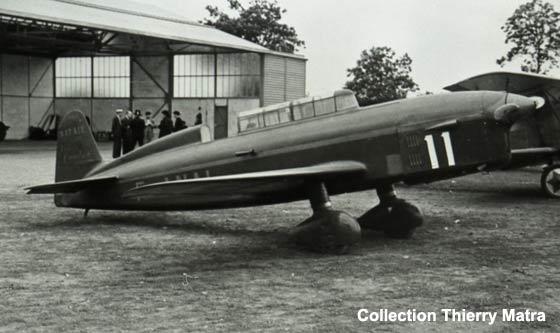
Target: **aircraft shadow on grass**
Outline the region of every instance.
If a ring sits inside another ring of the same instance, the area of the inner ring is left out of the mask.
[[[200,217],[190,220],[188,214],[156,216],[152,214],[97,212],[84,219],[76,213],[49,223],[38,223],[33,227],[49,231],[64,230],[74,233],[76,229],[84,228],[97,233],[106,233],[114,228],[89,228],[99,226],[114,227],[115,233],[127,233],[129,228],[138,233],[145,233],[165,231],[194,239],[198,236],[208,235],[220,237],[225,236],[231,238],[226,242],[221,240],[214,244],[210,242],[182,249],[166,249],[165,239],[161,240],[163,247],[155,246],[153,251],[149,248],[131,248],[123,247],[120,257],[122,262],[123,271],[142,275],[145,280],[154,279],[175,280],[185,273],[195,278],[188,287],[197,288],[197,276],[205,272],[216,271],[229,271],[237,269],[269,269],[278,265],[289,267],[292,260],[322,260],[325,268],[336,265],[339,260],[357,260],[372,253],[386,252],[392,247],[397,250],[403,248],[415,248],[428,246],[431,240],[426,238],[438,236],[426,228],[408,240],[387,238],[381,231],[363,230],[363,237],[360,245],[343,256],[329,256],[313,251],[302,251],[290,241],[291,226],[289,223],[274,230],[256,230],[247,228],[247,223],[209,222]],[[425,224],[441,224],[441,217],[427,215]],[[128,281],[128,277],[120,277],[117,274],[114,278]],[[143,251],[140,255],[143,259],[139,260],[137,251]]]
[[[242,223],[225,221],[215,222],[205,221],[203,217],[198,217],[194,220],[189,220],[188,213],[177,215],[164,214],[162,217],[160,213],[145,213],[141,214],[131,213],[125,214],[119,213],[113,214],[105,212],[99,213],[92,212],[86,219],[79,215],[63,218],[50,223],[36,223],[30,227],[45,230],[83,228],[89,226],[113,226],[126,233],[126,227],[149,229],[161,231],[180,232],[193,236],[200,235],[250,237],[255,242],[245,243],[242,248],[250,253],[258,253],[255,248],[263,248],[262,243],[269,244],[264,248],[275,248],[287,250],[292,249],[302,249],[291,242],[291,234],[293,230],[293,226],[290,222],[270,230],[260,230],[247,228],[248,221]],[[387,238],[382,231],[370,230],[363,230],[364,237],[359,248],[370,250],[403,241]],[[427,225],[431,218],[427,216]],[[315,251],[306,251],[305,253],[313,253]],[[252,225],[260,225],[255,221]],[[300,252],[295,251],[295,257]],[[234,244],[233,248],[240,248]],[[270,255],[277,257],[277,253]],[[351,253],[360,253],[356,251]],[[255,244],[253,246],[247,244]]]
[[[489,185],[476,188],[456,186],[449,188],[450,191],[464,193],[473,193],[472,200],[477,202],[486,203],[490,202],[498,204],[509,204],[514,205],[519,202],[522,202],[526,204],[539,203],[550,200],[540,189],[531,185],[528,186],[520,184],[519,186],[511,186],[504,188],[498,185],[492,186]]]
[[[69,228],[78,228],[86,226],[107,226],[130,227],[140,227],[148,229],[183,231],[188,231],[197,234],[218,234],[247,236],[252,235],[259,235],[263,236],[270,235],[280,235],[288,233],[279,230],[270,230],[272,231],[243,229],[233,222],[225,222],[216,223],[205,221],[199,219],[190,221],[188,216],[171,216],[166,214],[162,217],[160,213],[156,214],[149,213],[143,214],[126,214],[96,213],[92,212],[87,218],[82,217],[82,214],[75,214],[75,216],[63,218],[49,224],[41,223],[34,225],[39,228],[51,229],[56,227]]]

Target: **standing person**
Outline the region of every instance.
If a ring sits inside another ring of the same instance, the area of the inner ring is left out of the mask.
[[[169,111],[165,110],[161,112],[164,116],[159,125],[159,138],[161,138],[172,133],[173,131],[173,122],[171,118]]]
[[[202,123],[202,113],[201,106],[198,107],[198,112],[195,118],[195,124],[194,122],[195,127],[197,125],[201,125]]]
[[[131,125],[133,118],[132,111],[127,109],[125,117],[122,120],[123,146],[123,154],[126,154],[134,149],[134,144]]]
[[[0,122],[0,142],[4,140],[6,136],[7,131],[10,127],[5,124],[1,121]]]
[[[141,116],[141,110],[137,109],[136,109],[134,114],[134,118],[131,122],[131,127],[133,139],[132,144],[132,148],[133,150],[136,146],[137,143],[139,147],[143,146],[144,142],[144,136],[145,122],[143,118]]]
[[[172,112],[175,117],[175,120],[173,128],[173,132],[176,132],[181,130],[187,128],[186,122],[181,119],[181,113],[178,111],[176,110]]]
[[[111,129],[113,140],[113,158],[117,158],[121,156],[122,150],[122,125],[121,121],[122,113],[123,109],[115,109],[115,115],[112,120],[112,129]]]
[[[202,123],[202,114],[200,113],[199,112],[196,116],[194,126],[201,125]]]
[[[156,126],[151,118],[151,112],[147,111],[145,114],[145,122],[144,137],[144,141],[146,144],[152,141],[154,136],[154,133],[153,128]]]

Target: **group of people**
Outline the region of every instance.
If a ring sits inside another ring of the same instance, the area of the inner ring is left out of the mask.
[[[181,115],[179,111],[173,111],[173,115],[175,119],[173,122],[170,112],[165,109],[162,113],[163,117],[159,125],[159,138],[160,138],[183,129],[188,128],[184,120],[182,120]]]
[[[111,130],[113,139],[113,157],[116,158],[133,150],[137,144],[140,146],[153,140],[153,130],[155,126],[151,118],[151,112],[146,112],[143,119],[140,110],[136,109],[134,113],[130,110],[125,111],[121,109],[116,109],[114,117],[112,121],[112,126]]]
[[[117,158],[133,150],[136,146],[140,147],[145,143],[151,142],[154,138],[154,129],[159,127],[159,138],[181,130],[187,128],[186,122],[181,118],[181,114],[178,110],[173,111],[174,121],[171,117],[171,113],[166,110],[162,111],[163,118],[158,126],[153,122],[151,112],[146,111],[143,118],[141,110],[137,109],[133,112],[130,110],[125,111],[121,109],[116,109],[112,123],[113,151],[113,158]],[[200,112],[196,115],[195,126],[202,124],[202,115]]]

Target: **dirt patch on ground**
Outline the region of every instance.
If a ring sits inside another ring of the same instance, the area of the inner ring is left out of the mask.
[[[426,224],[409,240],[393,240],[373,232],[365,233],[361,244],[348,255],[330,256],[300,251],[288,241],[289,229],[311,215],[306,202],[255,208],[183,213],[141,213],[94,211],[84,220],[81,211],[55,208],[51,196],[26,196],[22,187],[53,181],[55,146],[46,142],[38,145],[2,142],[0,152],[0,329],[6,331],[39,330],[57,331],[186,330],[260,331],[265,330],[312,331],[441,331],[560,330],[560,240],[559,202],[544,198],[538,190],[538,169],[482,174],[420,186],[399,188],[400,196],[418,205],[426,215]],[[467,309],[477,311],[499,311],[503,308],[531,309],[546,312],[546,323],[457,323],[439,321],[435,323],[361,323],[355,315],[360,308],[399,310],[438,311],[443,308]],[[378,202],[373,191],[333,197],[334,206],[358,217]],[[108,157],[109,147],[104,145],[103,154]]]

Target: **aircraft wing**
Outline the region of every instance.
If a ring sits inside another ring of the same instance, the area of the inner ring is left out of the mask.
[[[527,164],[526,161],[530,161],[539,160],[543,162],[548,162],[552,158],[558,156],[560,152],[557,148],[549,147],[534,147],[536,148],[513,149],[511,152],[511,164],[514,165],[518,164],[520,165]]]
[[[90,178],[59,182],[55,183],[35,186],[24,188],[28,191],[27,194],[44,194],[67,193],[73,193],[89,188],[106,185],[113,183],[117,181],[118,177],[105,177],[101,178]]]
[[[556,148],[552,147],[532,147],[534,148],[515,149],[511,151],[512,156],[511,159],[510,166],[522,166],[526,165],[535,164],[535,161],[539,161],[543,163],[549,163],[551,159],[559,156],[560,150]]]
[[[511,151],[513,157],[519,157],[538,156],[542,156],[544,157],[557,155],[560,151],[559,149],[551,147],[537,147],[537,148],[515,149]]]
[[[327,180],[334,177],[351,174],[366,173],[366,166],[362,163],[354,161],[338,161],[304,167],[247,173],[191,179],[179,180],[149,184],[131,189],[123,197],[153,196],[164,195],[212,195],[218,193],[226,193],[241,196],[292,190],[309,180]]]
[[[459,91],[474,91],[479,90],[502,91],[528,96],[534,95],[543,90],[549,90],[555,88],[560,90],[560,79],[535,74],[508,72],[501,71],[499,72],[492,72],[479,75],[472,77],[443,88],[451,92]]]

